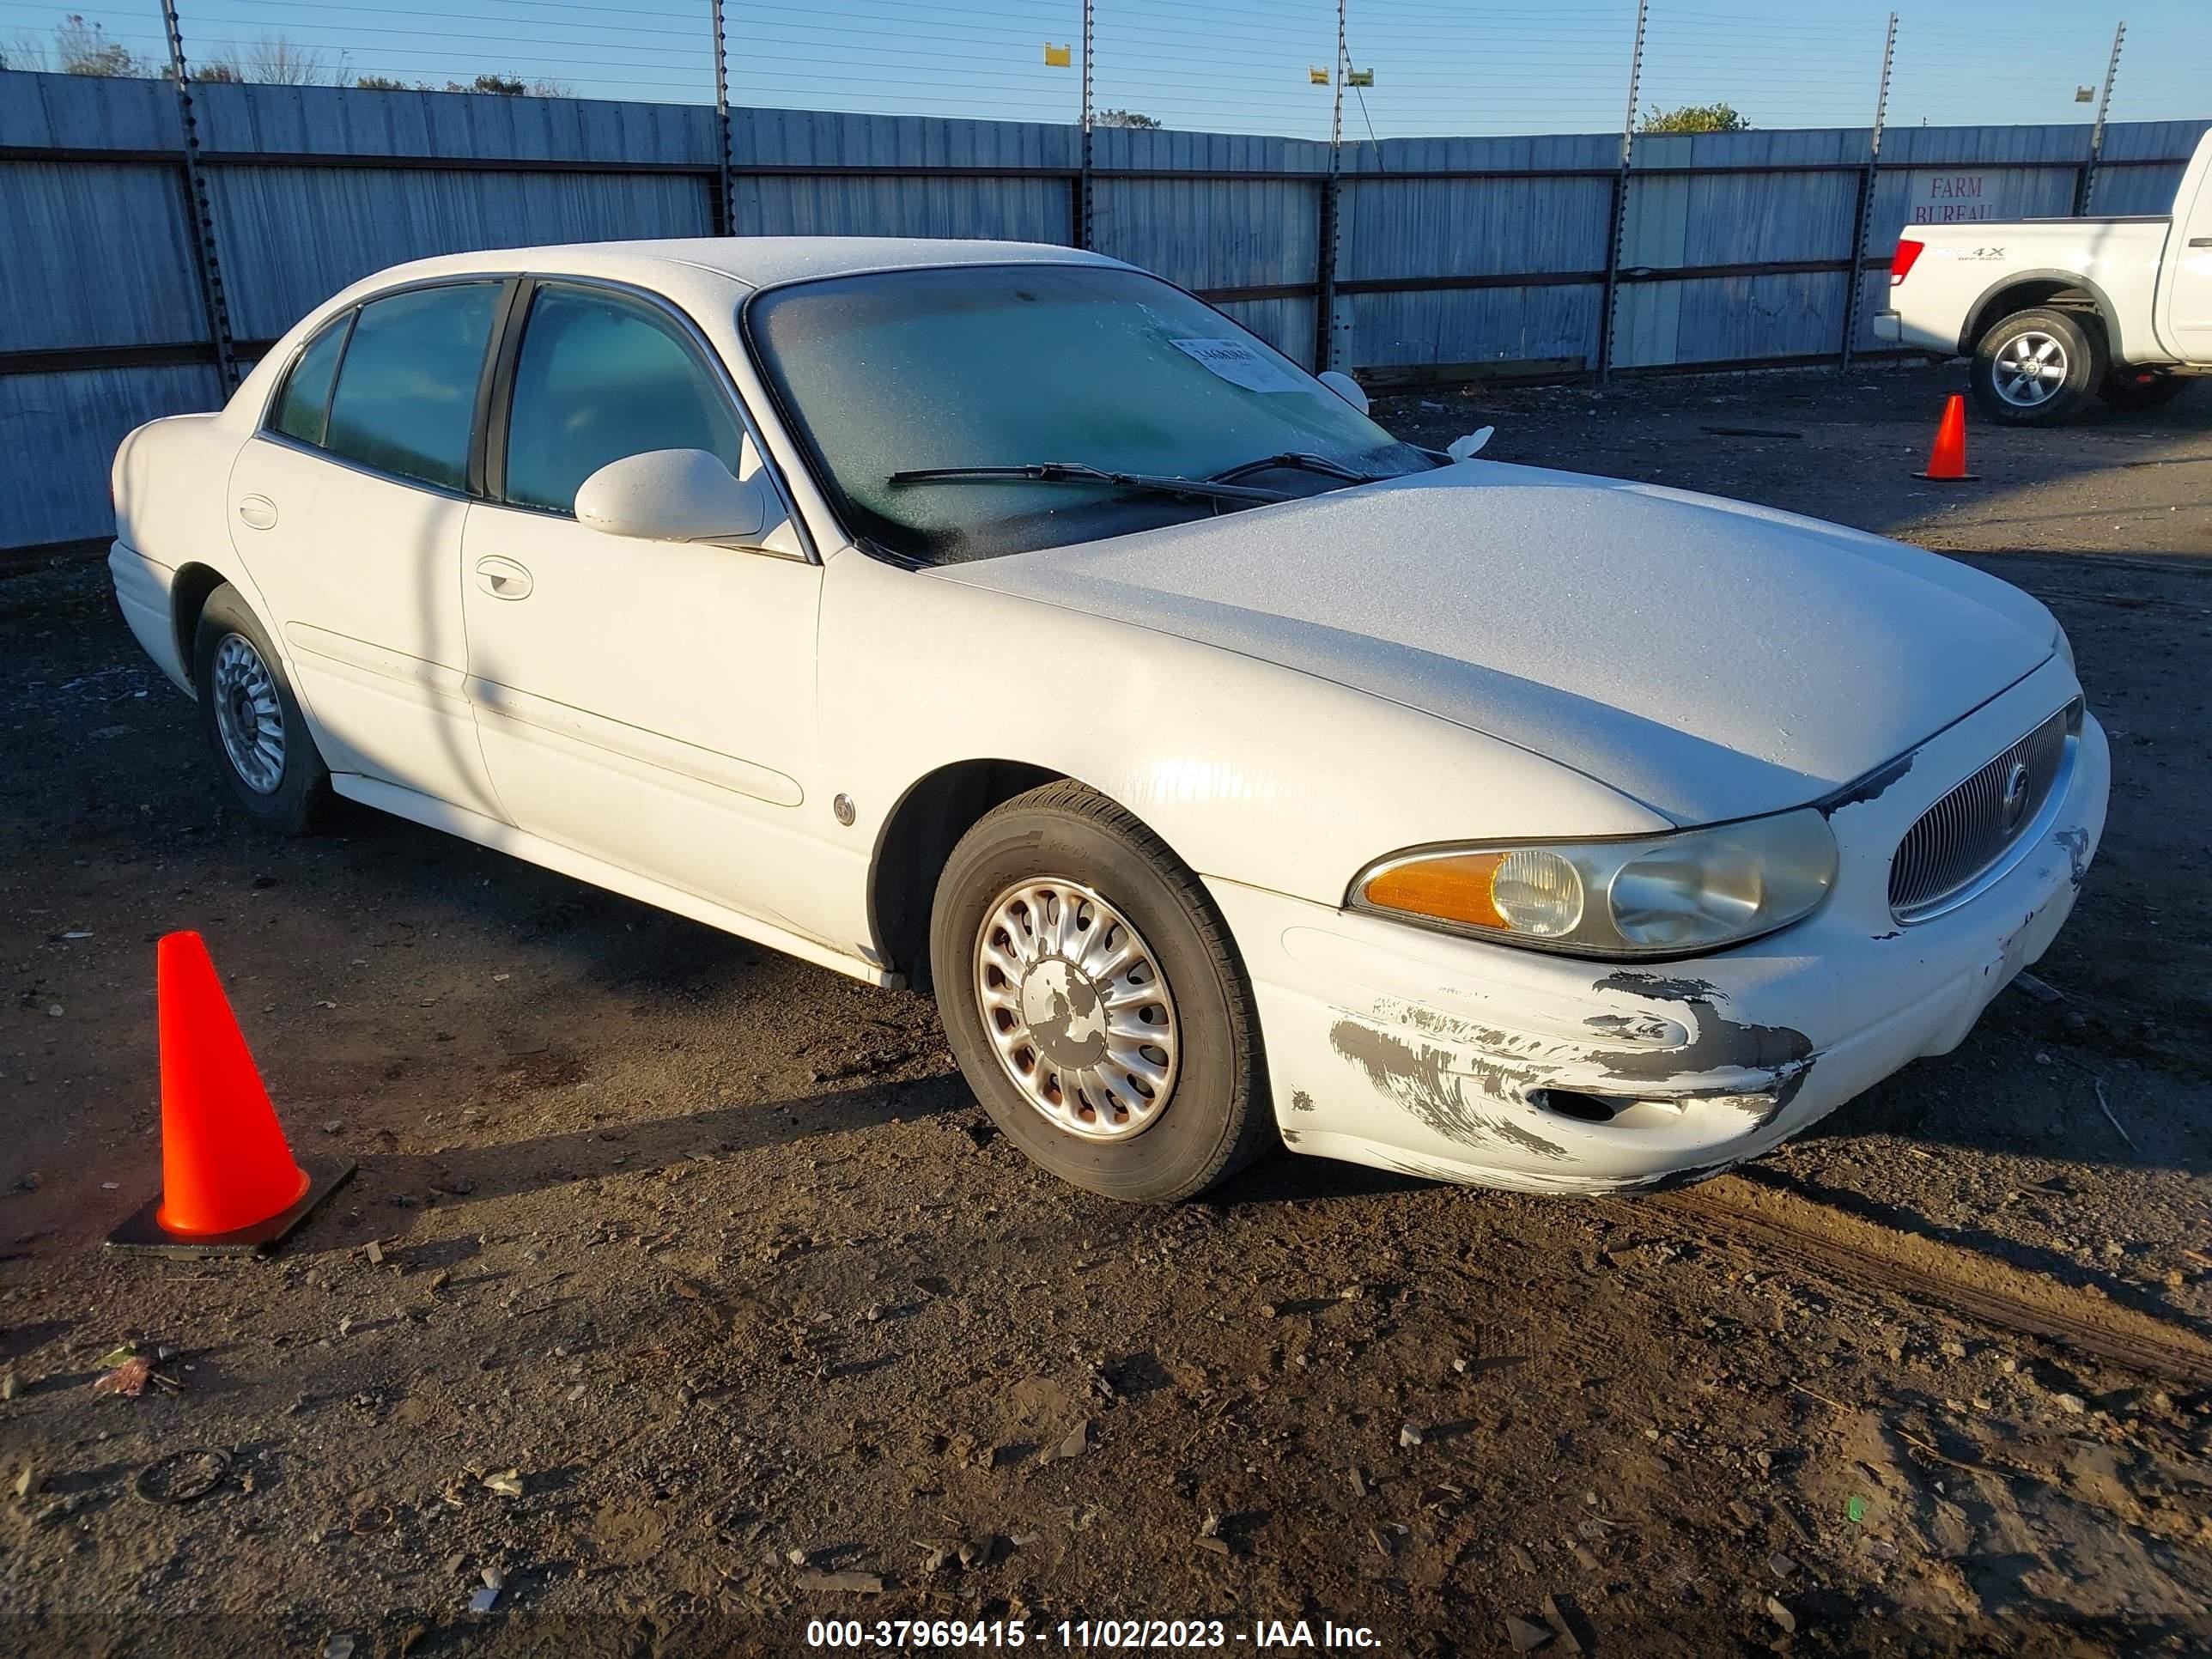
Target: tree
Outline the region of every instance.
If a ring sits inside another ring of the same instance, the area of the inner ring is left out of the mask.
[[[54,58],[62,72],[73,75],[110,77],[147,77],[154,71],[125,45],[107,40],[101,24],[88,21],[82,15],[70,14],[54,29]]]
[[[471,83],[448,81],[444,90],[451,92],[471,92],[510,96],[526,95],[548,98],[564,98],[574,95],[566,83],[544,77],[526,82],[521,77],[487,72],[477,75]]]
[[[190,72],[190,78],[196,82],[226,83],[240,83],[246,78],[234,54],[228,52],[200,60],[194,64]]]
[[[1095,111],[1092,118],[1094,126],[1146,130],[1161,130],[1164,124],[1158,119],[1138,112],[1115,108]]]
[[[18,33],[0,46],[0,70],[37,71],[46,68],[46,53],[44,43],[35,36],[27,33]]]
[[[246,51],[240,78],[258,82],[293,85],[324,84],[332,79],[322,52],[292,42],[286,35],[264,36]]]
[[[408,83],[389,76],[372,74],[358,76],[353,85],[361,89],[394,91],[409,89]]]
[[[1638,123],[1638,131],[1646,133],[1691,133],[1742,131],[1751,130],[1751,124],[1730,103],[1722,101],[1706,105],[1686,105],[1664,112],[1655,106],[1649,109]]]

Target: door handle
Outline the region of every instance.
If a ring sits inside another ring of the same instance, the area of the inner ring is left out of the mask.
[[[237,504],[238,517],[250,527],[264,530],[273,527],[278,520],[278,513],[275,504],[267,497],[257,494],[245,496]]]
[[[2187,246],[2193,248],[2212,248],[2212,235],[2193,237],[2188,240]]]
[[[519,600],[528,596],[532,590],[532,580],[527,569],[514,561],[500,557],[485,557],[478,561],[475,568],[479,586],[495,598],[508,600]]]

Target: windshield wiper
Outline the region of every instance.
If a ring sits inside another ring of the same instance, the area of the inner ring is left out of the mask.
[[[1042,463],[1022,465],[963,466],[917,469],[891,474],[886,482],[896,485],[969,482],[1025,482],[1113,486],[1122,489],[1191,500],[1255,504],[1278,502],[1292,499],[1284,492],[1218,481],[1112,471],[1079,463]]]
[[[1300,470],[1358,483],[1377,481],[1374,475],[1365,474],[1324,457],[1309,453],[1286,453],[1244,462],[1210,476],[1210,482],[1228,483],[1255,472],[1275,469]]]

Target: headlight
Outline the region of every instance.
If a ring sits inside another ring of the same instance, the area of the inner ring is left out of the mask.
[[[1771,933],[1803,917],[1820,905],[1834,879],[1837,859],[1833,834],[1819,811],[1807,809],[1716,827],[1627,840],[1437,848],[1398,854],[1368,867],[1352,884],[1350,905],[1447,931],[1544,950],[1607,958],[1697,955]]]

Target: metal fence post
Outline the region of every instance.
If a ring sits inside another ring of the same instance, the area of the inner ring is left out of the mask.
[[[198,271],[221,385],[227,398],[240,381],[234,355],[227,300],[222,284],[210,199],[200,164],[196,116],[182,45],[179,19],[173,0],[161,0],[170,69],[179,112],[184,173]]]
[[[1841,355],[1841,367],[1847,368],[1853,361],[1858,321],[1863,304],[1864,267],[1871,231],[1880,158],[1899,23],[1898,13],[1889,13],[1868,161],[1860,183]]]
[[[1317,254],[1315,360],[1316,372],[1335,367],[1336,349],[1334,320],[1340,195],[1343,93],[1347,65],[1346,0],[1337,0],[1337,30],[1334,67],[1332,75],[1333,101],[1328,164],[1321,204]]]
[[[732,142],[728,97],[726,31],[723,0],[710,0],[713,32],[719,155],[717,171],[718,191],[715,220],[717,235],[727,236],[736,234],[736,216],[732,173]]]
[[[1094,117],[1093,99],[1093,47],[1095,0],[1083,0],[1080,106],[1080,162],[1078,246],[1087,252],[1094,248],[1093,149]]]
[[[2100,158],[2106,119],[2127,25],[2124,20],[2118,24],[2092,131],[2088,157],[2078,177],[2075,216],[2082,217],[2090,212]]]
[[[1615,178],[1612,204],[1612,221],[1597,342],[1596,381],[1602,386],[1608,381],[1611,371],[1620,268],[1625,239],[1631,176],[1630,171],[1641,69],[1645,44],[1649,0],[1638,0],[1619,167]]]

